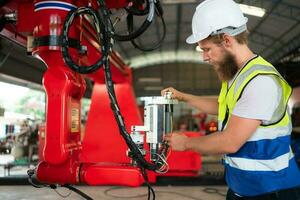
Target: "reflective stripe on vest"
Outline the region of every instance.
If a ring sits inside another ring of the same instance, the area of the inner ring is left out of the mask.
[[[255,159],[257,160],[252,159],[237,157],[235,157],[225,156],[225,163],[232,167],[237,168],[241,170],[254,171],[279,171],[288,167],[289,162],[290,158],[291,160],[294,156],[292,151],[291,148],[289,152],[279,156],[274,159],[260,159],[262,160]]]
[[[218,118],[219,124],[219,130],[224,130],[236,103],[239,99],[248,83],[254,78],[259,75],[267,75],[272,77],[275,81],[278,87],[282,89],[282,96],[278,105],[269,123],[260,125],[257,129],[242,147],[236,153],[228,154],[224,157],[224,161],[226,172],[226,180],[230,188],[236,193],[242,196],[253,196],[281,189],[292,187],[300,184],[300,172],[296,166],[293,153],[290,147],[291,121],[287,108],[287,103],[291,93],[291,88],[287,83],[272,65],[260,57],[255,57],[246,64],[240,71],[228,88],[228,82],[223,82],[218,101],[219,105],[219,114]],[[277,173],[286,174],[283,176],[276,175]],[[273,186],[265,187],[272,182]],[[261,174],[262,177],[259,177],[254,174]]]

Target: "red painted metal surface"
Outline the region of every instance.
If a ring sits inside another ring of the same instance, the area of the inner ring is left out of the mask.
[[[110,103],[105,85],[97,83],[94,85],[91,104],[85,131],[85,135],[83,140],[82,161],[87,162],[87,161],[94,162],[110,162],[129,163],[129,159],[126,155],[127,146],[120,134],[116,123],[114,119],[113,113],[110,107]],[[137,108],[131,85],[123,83],[124,84],[116,84],[115,89],[120,108],[125,120],[127,131],[130,131],[130,126],[137,124],[141,125],[142,121]]]
[[[73,149],[77,149],[81,148],[80,139],[80,133],[81,129],[80,118],[81,98],[83,97],[85,89],[85,83],[83,77],[73,72],[62,64],[55,63],[55,66],[49,66],[50,63],[47,59],[57,60],[57,56],[52,58],[48,52],[47,57],[44,61],[47,61],[48,69],[44,75],[43,81],[47,96],[46,138],[45,142],[44,155],[45,161],[46,161],[52,164],[60,164],[65,162],[68,158],[70,153],[72,153]]]
[[[112,163],[111,165],[98,163],[98,164],[89,165],[87,164],[82,167],[81,174],[81,181],[86,183],[89,185],[121,185],[135,187],[139,186],[144,183],[143,177],[142,176],[140,172],[136,167],[125,165],[117,165],[117,163]]]
[[[37,167],[37,178],[40,182],[52,184],[54,183],[65,184],[74,184],[79,183],[79,175],[80,163],[75,160],[71,159],[69,159],[64,163],[60,165],[52,165],[45,161],[40,162]]]
[[[122,8],[126,7],[129,1],[130,0],[107,0],[105,1],[108,8]]]
[[[38,19],[35,17],[34,6],[32,3],[28,2],[24,3],[22,3],[18,4],[18,9],[17,7],[18,12],[17,19],[17,26],[16,24],[17,30],[18,32],[27,33],[31,34],[34,28],[35,23],[36,24],[35,20]]]

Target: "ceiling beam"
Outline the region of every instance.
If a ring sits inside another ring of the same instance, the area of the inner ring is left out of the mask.
[[[295,37],[285,43],[280,47],[273,51],[271,54],[266,57],[267,58],[272,62],[274,63],[278,62],[281,58],[291,52],[300,47],[300,39],[299,34],[296,34]],[[299,25],[299,23],[296,24]]]
[[[276,38],[275,37],[262,33],[256,31],[253,35],[252,33],[252,36],[248,38],[252,41],[255,41],[256,43],[260,43],[265,46],[269,45],[271,41],[272,42],[276,40]]]
[[[249,38],[250,45],[252,43],[253,44],[262,45],[266,46],[264,44],[259,41],[254,40],[251,38]]]
[[[265,54],[266,51],[272,48],[275,44],[280,43],[281,43],[280,47],[278,47],[278,48],[267,55],[263,55],[267,58],[272,59],[271,56],[272,58],[273,53],[282,49],[286,46],[284,45],[289,45],[289,43],[293,44],[294,43],[293,39],[288,41],[287,43],[283,43],[282,39],[289,33],[296,28],[297,28],[300,23],[300,21],[299,21],[296,23],[287,30],[280,35],[280,37],[278,37],[276,41],[275,41],[271,44],[269,45],[260,52],[258,53],[261,55]],[[299,37],[299,34],[297,34],[296,37]],[[288,53],[287,51],[286,53]]]
[[[300,11],[300,7],[289,3],[287,2],[281,2],[281,5],[284,5],[290,8],[292,8],[299,9]],[[273,1],[271,0],[266,0],[269,1]]]
[[[256,33],[258,28],[263,24],[273,11],[274,10],[276,9],[282,0],[277,0],[274,4],[274,0],[273,2],[272,0],[273,4],[269,12],[264,15],[263,17],[254,28],[251,29],[253,30],[250,30],[249,38],[250,37],[254,34],[252,33]]]
[[[299,21],[300,19],[300,14],[299,16],[300,10],[300,9],[296,7],[293,7],[287,6],[284,4],[280,4],[280,7],[279,7],[273,11],[272,15],[278,16],[284,18],[295,21]],[[288,10],[288,12],[285,11]]]
[[[277,5],[273,10],[268,11],[267,9],[266,13],[267,15],[271,15],[269,14],[275,15],[292,20],[299,20],[300,16],[299,15],[300,7],[298,6],[293,5],[286,2],[281,1],[278,7]],[[239,3],[243,3],[247,5],[258,6],[256,7],[266,8],[270,3],[274,4],[274,1],[276,5],[278,1],[279,0],[257,0],[255,1],[251,0],[248,0],[244,1],[236,1]],[[289,10],[289,12],[286,12],[286,10]]]

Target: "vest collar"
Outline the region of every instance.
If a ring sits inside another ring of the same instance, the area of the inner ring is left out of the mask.
[[[243,67],[240,68],[237,72],[232,79],[227,82],[228,86],[228,91],[229,89],[230,88],[232,84],[238,76],[243,70],[245,67],[246,66],[253,60],[259,57],[259,56],[255,54],[255,55],[248,60],[247,61],[243,66]]]

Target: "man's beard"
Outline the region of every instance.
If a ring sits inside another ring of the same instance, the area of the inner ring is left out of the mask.
[[[217,65],[214,67],[217,73],[220,80],[223,81],[228,81],[232,79],[239,69],[235,59],[233,55],[226,51],[224,51],[224,55],[223,60],[215,64]]]

